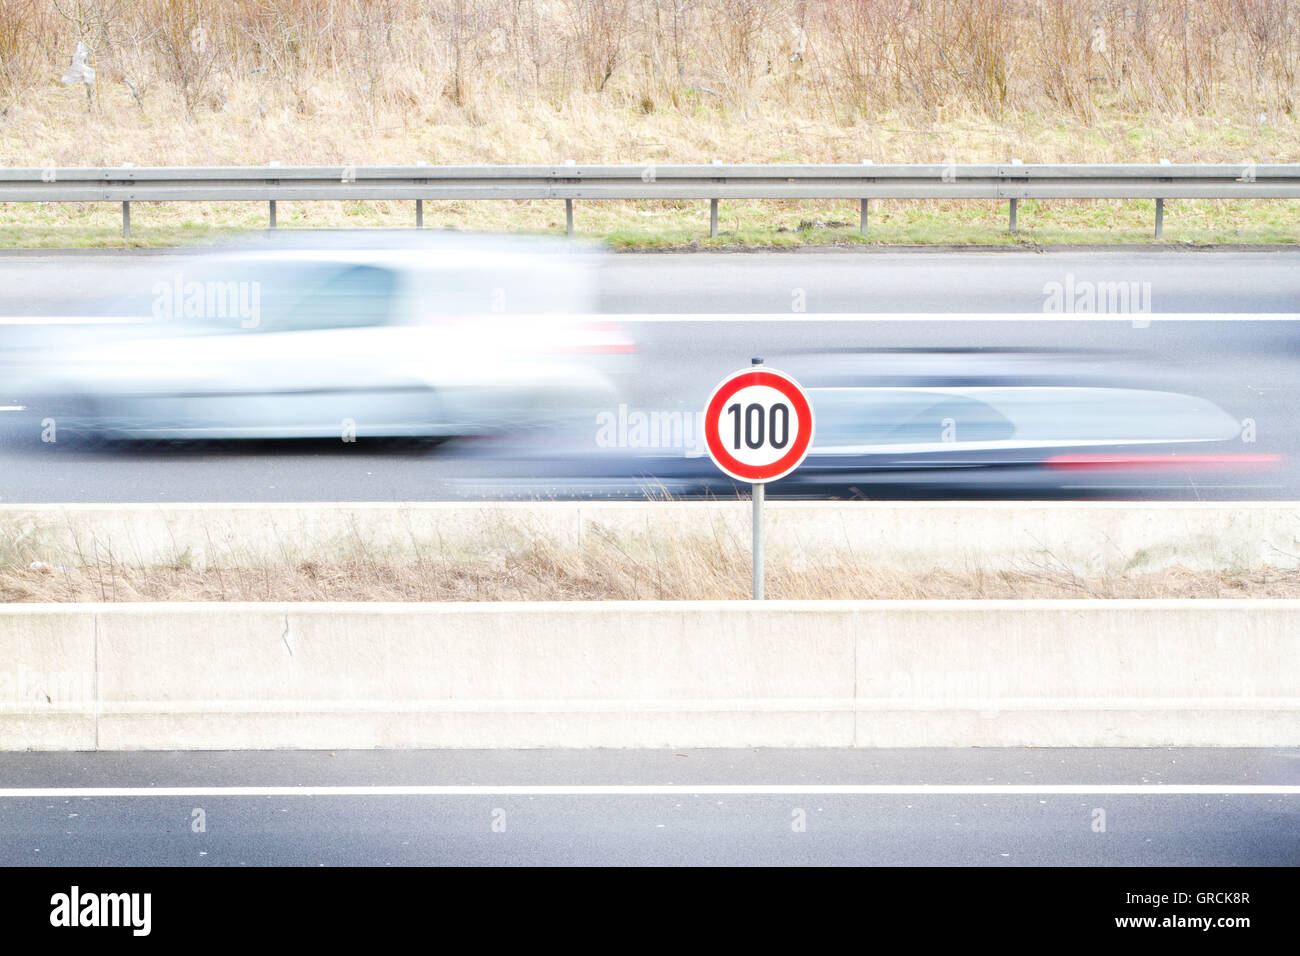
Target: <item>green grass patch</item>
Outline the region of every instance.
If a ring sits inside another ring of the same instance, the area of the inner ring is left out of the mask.
[[[575,202],[575,234],[622,249],[765,247],[777,248],[861,244],[957,245],[1148,244],[1293,244],[1300,240],[1300,200],[1167,200],[1163,240],[1154,240],[1155,201],[1020,201],[1017,234],[1009,233],[1007,201],[871,201],[867,236],[860,235],[857,201],[744,201],[720,202],[718,236],[709,237],[709,209],[707,201]],[[131,238],[122,236],[119,204],[0,204],[0,248],[111,248],[191,246],[265,230],[270,226],[267,203],[133,203]],[[425,201],[425,228],[558,235],[564,232],[564,206],[559,201]],[[320,202],[278,202],[277,221],[281,228],[414,228],[414,202]]]

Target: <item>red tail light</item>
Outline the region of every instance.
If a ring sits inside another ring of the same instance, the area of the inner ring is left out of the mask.
[[[1275,467],[1281,460],[1282,456],[1275,454],[1144,454],[1128,455],[1121,453],[1067,453],[1049,457],[1043,462],[1048,467],[1066,470],[1093,470],[1143,468],[1187,468],[1205,470],[1265,470]]]
[[[623,327],[614,322],[598,321],[581,323],[574,341],[566,343],[557,350],[571,354],[635,354],[637,350],[634,342]]]

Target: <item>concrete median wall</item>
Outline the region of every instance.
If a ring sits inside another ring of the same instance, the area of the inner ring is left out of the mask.
[[[138,604],[9,606],[0,616],[0,749],[214,749],[426,747],[1053,746],[1294,746],[1300,743],[1300,601],[1150,601],[896,602],[612,602],[560,604]]]
[[[480,558],[540,545],[568,551],[614,542],[632,556],[645,557],[696,541],[723,542],[747,553],[750,509],[746,502],[669,502],[314,504],[0,505],[0,563],[42,561],[58,567],[110,561],[137,566],[276,566],[308,560],[451,561]],[[1180,564],[1195,570],[1232,570],[1267,564],[1283,568],[1300,568],[1300,503],[1181,503],[981,502],[977,503],[773,502],[766,507],[768,558],[797,567],[801,560],[867,559],[882,569],[915,572],[934,570],[1049,570],[1088,575],[1157,570]]]

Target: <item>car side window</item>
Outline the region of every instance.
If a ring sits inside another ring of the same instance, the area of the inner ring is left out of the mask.
[[[997,441],[1010,439],[1016,433],[1014,424],[989,405],[969,398],[955,396],[929,406],[909,419],[896,425],[887,436],[886,441],[901,443]]]
[[[903,389],[849,389],[814,390],[818,417],[816,442],[819,447],[984,441],[1008,439],[1015,433],[1015,425],[989,405],[967,397]]]
[[[392,270],[372,266],[354,265],[328,270],[313,269],[306,273],[289,273],[273,280],[273,292],[265,306],[265,321],[259,323],[255,329],[266,332],[302,331],[375,326],[389,323],[392,314],[398,279]]]

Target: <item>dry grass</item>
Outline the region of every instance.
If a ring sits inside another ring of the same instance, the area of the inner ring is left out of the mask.
[[[1295,109],[1300,70],[1300,9],[1290,0],[762,0],[47,0],[0,0],[0,161],[6,165],[188,165],[234,163],[540,162],[855,161],[1115,161],[1120,160],[1289,161],[1300,155]],[[78,41],[87,44],[98,76],[90,88],[59,82]]]
[[[545,548],[498,554],[474,563],[454,564],[435,561],[396,565],[361,559],[343,563],[307,562],[289,567],[242,567],[215,569],[133,567],[113,562],[69,568],[7,568],[0,570],[0,600],[11,603],[95,601],[524,601],[743,599],[749,597],[749,560],[719,547],[698,545],[648,559],[634,559],[613,543],[583,555],[561,553]],[[1098,577],[1080,576],[1064,568],[1042,567],[1011,571],[935,571],[919,574],[880,571],[867,565],[809,564],[799,567],[772,565],[767,568],[767,595],[774,599],[1267,598],[1300,598],[1300,571],[1265,566],[1239,571],[1195,571],[1180,567],[1154,572]]]
[[[812,162],[1156,162],[1297,162],[1300,156],[1296,102],[1300,71],[1300,6],[1289,0],[560,0],[0,0],[0,166],[396,164]],[[1004,203],[879,203],[873,242],[1002,242]],[[626,246],[673,246],[695,241],[707,211],[701,203],[580,205],[578,230]],[[112,206],[0,204],[0,244],[122,245]],[[131,245],[168,245],[210,240],[225,232],[266,226],[265,205],[172,203],[140,206]],[[1294,242],[1295,202],[1266,206],[1238,202],[1208,227],[1192,225],[1171,208],[1169,242]],[[802,219],[841,217],[830,205],[728,204],[721,244],[807,244],[827,237],[789,229]],[[562,230],[559,204],[428,203],[428,223],[491,231]],[[1086,208],[1057,203],[1050,217],[1022,216],[1023,242],[1141,241],[1150,235],[1150,216],[1140,203],[1122,207],[1143,221],[1130,235],[1092,226]],[[284,226],[410,225],[411,203],[281,203]],[[59,81],[79,40],[88,46],[97,74],[92,86],[65,86]],[[939,223],[955,214],[988,218],[974,230]]]

